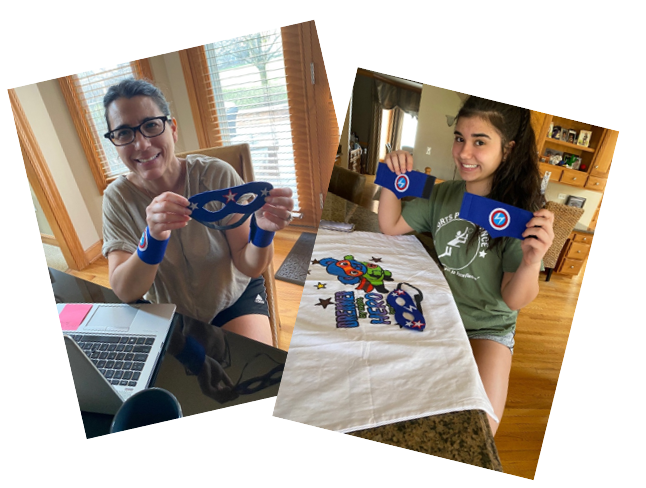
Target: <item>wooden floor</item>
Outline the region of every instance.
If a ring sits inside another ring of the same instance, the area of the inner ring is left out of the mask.
[[[533,480],[535,473],[553,399],[584,273],[584,268],[577,277],[570,278],[554,273],[548,283],[544,281],[545,275],[541,274],[539,295],[532,303],[520,311],[517,323],[514,352],[506,407],[495,440],[504,472]]]
[[[534,477],[553,398],[578,297],[584,270],[578,276],[572,279],[553,273],[550,282],[544,282],[545,276],[541,275],[539,296],[535,301],[520,312],[517,326],[516,343],[512,366],[506,409],[495,439],[505,473],[531,479]],[[279,348],[288,351],[303,288],[276,279],[281,327],[279,338]],[[278,269],[301,233],[293,231],[284,231],[277,234],[275,242],[274,270]],[[109,287],[106,260],[102,258],[81,272],[70,272],[79,277]],[[372,188],[365,191],[365,206],[372,205]]]

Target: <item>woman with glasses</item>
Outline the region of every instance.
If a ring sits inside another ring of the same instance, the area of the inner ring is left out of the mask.
[[[271,190],[264,206],[254,214],[255,218],[235,228],[214,230],[192,220],[188,198],[202,192],[229,188],[245,184],[230,164],[214,158],[193,154],[182,160],[175,156],[175,144],[178,138],[177,124],[161,91],[146,81],[129,79],[111,87],[103,98],[108,132],[106,136],[115,146],[119,156],[130,172],[119,177],[106,188],[103,200],[103,253],[108,259],[110,285],[122,301],[131,302],[144,298],[153,302],[176,304],[180,313],[269,344],[271,339],[264,281],[261,275],[273,258],[272,233],[284,228],[290,223],[293,206],[290,188],[276,188]],[[231,214],[217,223],[222,226],[234,223],[242,216]],[[254,237],[250,241],[250,226]]]

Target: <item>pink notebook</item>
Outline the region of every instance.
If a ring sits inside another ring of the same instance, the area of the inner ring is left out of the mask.
[[[59,318],[61,325],[63,331],[74,331],[78,329],[93,305],[91,304],[67,304],[59,314]]]

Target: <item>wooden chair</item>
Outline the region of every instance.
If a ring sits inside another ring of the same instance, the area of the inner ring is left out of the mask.
[[[217,158],[230,164],[245,182],[255,181],[254,171],[253,168],[249,144],[234,145],[201,149],[176,154],[177,157],[184,158],[189,154],[197,154]],[[272,336],[272,343],[274,347],[278,347],[278,332],[280,329],[280,322],[277,301],[277,294],[274,276],[273,264],[271,262],[262,275],[264,277],[269,313],[269,319]]]
[[[554,213],[554,238],[553,243],[543,258],[543,263],[547,273],[546,281],[550,280],[552,272],[556,265],[560,254],[566,242],[578,221],[584,212],[582,208],[568,206],[552,201],[548,201],[546,205],[546,209]]]
[[[361,201],[365,185],[365,176],[345,168],[338,166],[334,166],[328,188],[328,191],[347,200],[359,205]]]

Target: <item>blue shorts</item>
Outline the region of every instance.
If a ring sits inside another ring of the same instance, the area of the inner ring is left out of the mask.
[[[234,304],[218,313],[210,324],[221,327],[231,320],[244,315],[257,314],[264,315],[269,317],[269,312],[267,302],[267,297],[264,278],[262,276],[251,279],[247,287],[241,296]]]
[[[509,348],[513,356],[513,350],[515,343],[514,336],[515,338],[515,327],[513,330],[503,335],[494,335],[487,331],[477,331],[479,330],[471,331],[467,330],[467,335],[469,339],[482,339],[491,340],[499,343]]]

